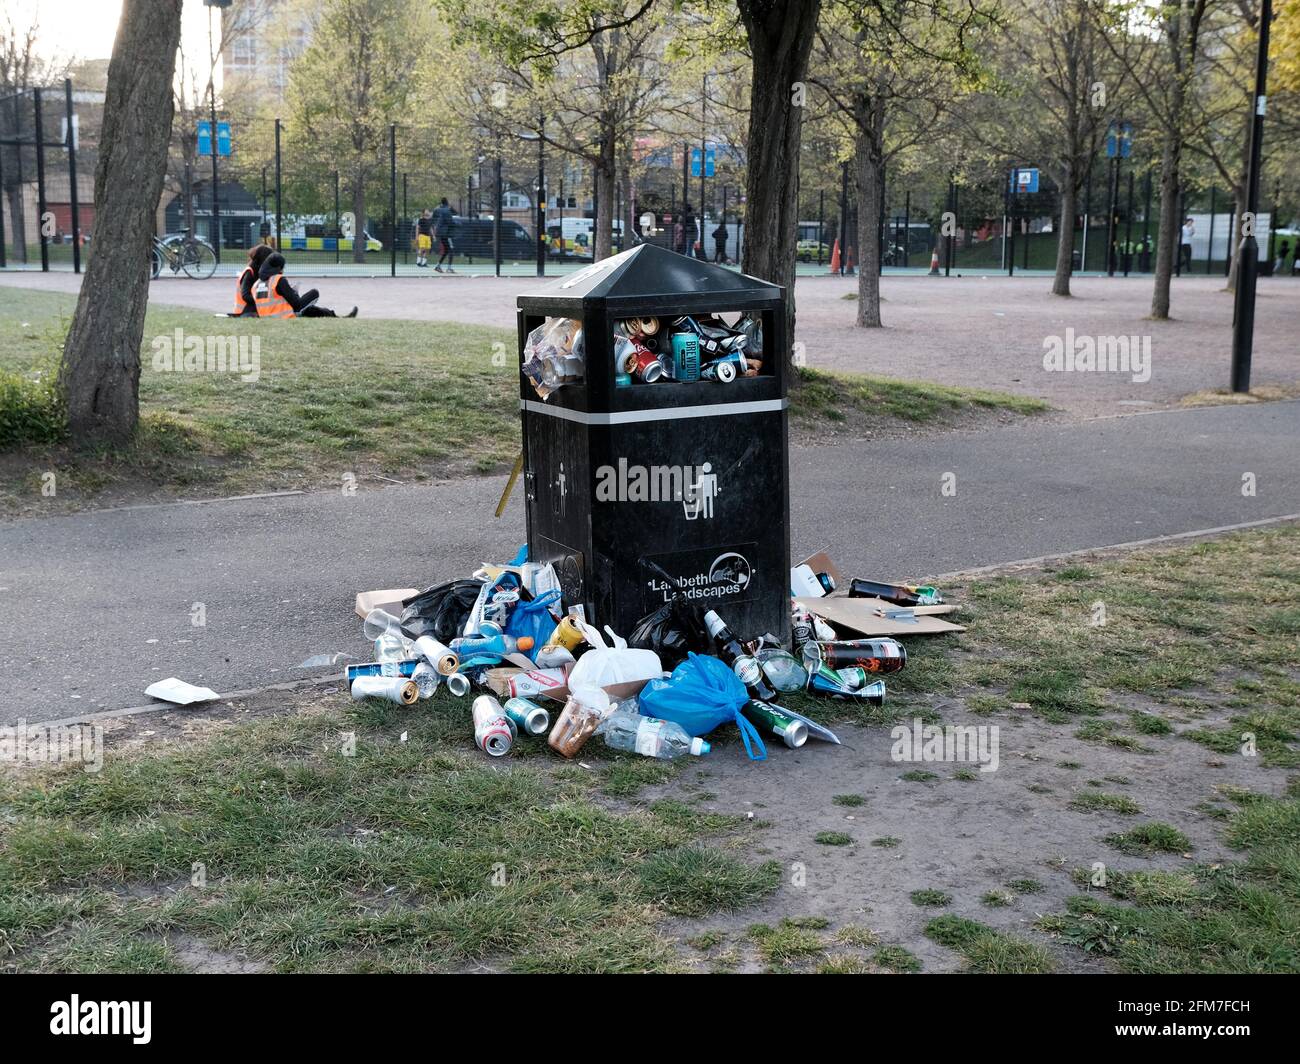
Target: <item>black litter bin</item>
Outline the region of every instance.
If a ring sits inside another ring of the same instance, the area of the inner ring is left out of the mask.
[[[589,619],[624,636],[677,590],[693,602],[715,610],[741,639],[769,633],[789,642],[789,524],[785,292],[779,287],[646,243],[518,298],[520,360],[530,332],[552,317],[580,320],[585,361],[584,380],[561,387],[542,400],[527,375],[520,373],[529,559],[557,565],[566,608],[582,603]],[[623,322],[655,318],[667,338],[679,320],[711,313],[730,321],[736,313],[749,317],[762,339],[760,372],[725,382],[705,379],[620,384],[613,360],[617,336],[630,330]]]

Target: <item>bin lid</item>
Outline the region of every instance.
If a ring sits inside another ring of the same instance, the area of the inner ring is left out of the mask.
[[[751,301],[769,302],[781,298],[783,287],[648,243],[593,264],[519,297],[519,306],[533,302],[602,300],[628,302],[658,297],[677,297],[684,293],[717,294],[726,297],[728,305],[740,306]]]

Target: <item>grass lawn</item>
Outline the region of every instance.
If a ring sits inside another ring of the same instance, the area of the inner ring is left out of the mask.
[[[206,497],[274,490],[337,488],[350,472],[360,486],[506,472],[520,448],[514,331],[449,323],[320,319],[292,322],[220,319],[199,311],[151,306],[146,321],[140,388],[142,420],[138,441],[127,451],[77,456],[60,442],[57,410],[41,421],[50,396],[29,382],[52,379],[75,302],[69,295],[0,288],[0,504],[10,511],[38,512],[146,498]],[[1028,415],[1047,409],[1043,403],[1005,394],[803,370],[792,410],[795,435],[871,432],[896,427],[969,425],[973,419]],[[260,373],[251,383],[232,372],[163,372],[154,368],[153,338],[174,336],[177,328],[192,336],[220,335],[259,341]],[[56,473],[57,501],[41,496],[42,475]]]
[[[29,971],[213,970],[234,963],[283,970],[635,970],[916,971],[934,963],[935,950],[970,972],[1044,972],[1071,966],[1071,956],[1133,972],[1300,970],[1300,782],[1287,782],[1300,732],[1300,528],[1287,526],[948,587],[970,629],[959,637],[916,643],[883,708],[792,696],[782,701],[829,722],[865,725],[859,745],[897,719],[1021,718],[1079,758],[1056,764],[1078,780],[1073,796],[1025,786],[1020,768],[1001,768],[1015,794],[1001,822],[987,805],[962,831],[1006,823],[1024,824],[1024,869],[968,868],[944,883],[885,878],[888,864],[932,845],[952,803],[993,785],[975,773],[895,786],[889,804],[918,800],[927,812],[890,835],[876,829],[870,790],[901,767],[883,760],[826,783],[827,820],[847,829],[808,837],[808,861],[862,859],[843,866],[874,903],[843,908],[785,883],[772,849],[783,830],[783,806],[769,802],[758,818],[708,809],[740,755],[733,729],[721,728],[703,773],[692,782],[681,766],[610,753],[597,739],[575,764],[558,761],[539,740],[524,740],[506,762],[490,762],[472,748],[468,703],[441,695],[412,709],[349,701],[342,693],[269,698],[263,715],[249,719],[214,703],[215,725],[200,729],[194,711],[172,714],[179,736],[111,743],[100,774],[71,767],[0,772],[0,956],[5,967]],[[1080,854],[1106,853],[1107,876],[1057,858],[1056,818],[1071,815],[1085,824]],[[1252,756],[1257,790],[1217,784],[1213,765]],[[1142,764],[1171,756],[1191,768],[1176,794]],[[1211,861],[1187,852],[1210,831],[1236,856]],[[1104,753],[1124,756],[1128,775],[1088,766]],[[797,772],[778,747],[764,772]],[[136,717],[127,729],[163,729],[160,721]],[[880,913],[906,911],[887,927]]]

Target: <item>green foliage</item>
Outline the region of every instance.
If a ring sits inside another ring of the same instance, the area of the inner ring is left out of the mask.
[[[56,375],[50,368],[43,368],[33,373],[19,373],[0,369],[0,451],[25,446],[50,444],[60,441],[66,433],[66,418],[62,400],[57,387]]]

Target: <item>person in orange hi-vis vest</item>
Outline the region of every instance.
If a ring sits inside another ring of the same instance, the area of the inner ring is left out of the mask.
[[[257,245],[250,249],[248,255],[248,263],[238,276],[237,281],[234,308],[228,315],[232,317],[247,316],[258,316],[253,290],[255,284],[258,279],[261,265],[272,252],[271,248],[265,245]]]
[[[259,272],[259,278],[253,289],[256,308],[259,317],[337,317],[336,311],[318,305],[319,293],[315,288],[299,294],[284,275],[285,259],[279,252],[272,252],[263,262]],[[358,309],[354,306],[345,317],[356,317]]]

